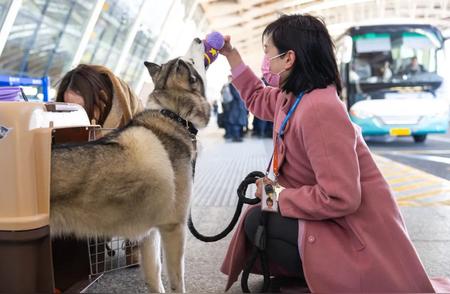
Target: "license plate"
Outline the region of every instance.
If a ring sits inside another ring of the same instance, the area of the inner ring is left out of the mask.
[[[392,128],[394,129],[390,129],[390,135],[393,136],[410,136],[411,134],[411,130],[408,128]]]

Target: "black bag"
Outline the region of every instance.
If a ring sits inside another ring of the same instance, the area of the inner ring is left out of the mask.
[[[225,128],[225,113],[221,112],[222,113],[218,113],[217,118],[217,124],[219,128]]]

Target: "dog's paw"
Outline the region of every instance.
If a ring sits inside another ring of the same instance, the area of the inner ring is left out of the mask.
[[[165,290],[163,285],[162,284],[156,285],[153,283],[146,283],[146,285],[148,289],[149,293],[165,293]]]

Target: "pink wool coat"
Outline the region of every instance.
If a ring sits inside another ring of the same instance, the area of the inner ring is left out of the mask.
[[[337,95],[335,87],[331,86],[305,94],[285,129],[285,136],[280,145],[280,184],[287,188],[278,196],[281,216],[299,219],[299,252],[302,258],[303,271],[311,292],[333,293],[340,292],[435,292],[407,232],[404,222],[390,188],[377,166],[357,127],[351,123],[345,107]],[[276,133],[296,97],[288,95],[277,88],[265,87],[249,68],[245,66],[232,82],[239,91],[249,110],[261,119],[273,121]],[[242,218],[229,246],[221,271],[229,276],[226,290],[237,280],[250,248],[246,241]]]

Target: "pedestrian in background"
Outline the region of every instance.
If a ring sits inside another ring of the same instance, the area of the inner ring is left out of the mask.
[[[231,83],[232,76],[229,76],[229,82],[224,85],[222,91],[223,103],[222,105],[224,116],[225,135],[223,136],[227,139],[231,139],[233,143],[234,142],[242,142],[243,138],[244,128],[246,128],[248,123],[248,113],[244,103],[243,102],[238,91],[236,89]]]

